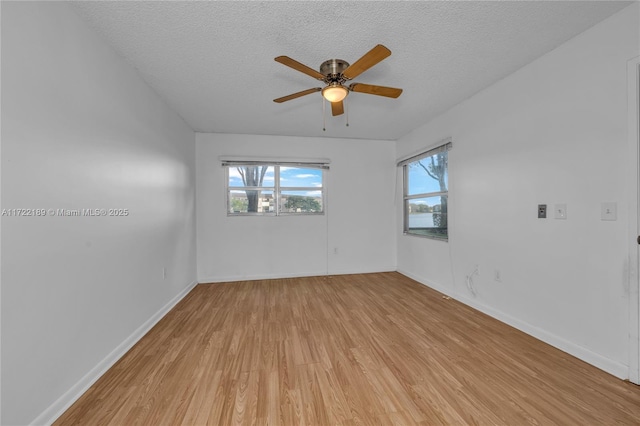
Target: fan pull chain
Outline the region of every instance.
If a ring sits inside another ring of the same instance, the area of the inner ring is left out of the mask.
[[[344,103],[346,119],[346,127],[349,127],[349,122],[348,107],[348,103],[345,97]]]
[[[326,106],[325,98],[323,97],[322,96],[323,102],[323,106],[322,110],[323,116],[323,131],[326,131],[326,116],[325,112]]]

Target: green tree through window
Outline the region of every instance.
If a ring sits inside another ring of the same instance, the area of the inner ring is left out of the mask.
[[[263,183],[264,177],[269,166],[245,166],[243,167],[237,167],[237,170],[241,176],[245,187],[261,187]],[[255,189],[245,190],[247,201],[247,212],[258,212],[258,200],[260,191]]]
[[[317,200],[312,197],[304,196],[294,196],[296,195],[288,197],[285,203],[285,208],[288,210],[306,212],[317,212],[321,211],[321,205]]]

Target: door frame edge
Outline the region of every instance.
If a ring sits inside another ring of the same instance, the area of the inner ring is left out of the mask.
[[[628,264],[629,268],[628,276],[629,280],[629,368],[628,378],[631,383],[640,384],[640,293],[639,252],[640,246],[637,239],[640,234],[640,222],[638,217],[640,198],[640,55],[629,60],[627,65],[628,101],[628,132],[629,184],[629,218],[628,222],[629,248]]]

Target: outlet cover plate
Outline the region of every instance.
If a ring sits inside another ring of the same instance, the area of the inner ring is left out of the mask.
[[[545,204],[539,204],[538,207],[538,218],[546,218],[547,216],[547,205]]]

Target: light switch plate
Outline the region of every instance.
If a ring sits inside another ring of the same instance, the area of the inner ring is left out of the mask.
[[[606,221],[617,221],[617,202],[601,202],[601,220]]]
[[[566,219],[567,217],[567,208],[566,204],[562,203],[564,204],[555,204],[554,209],[555,215],[555,219]]]

